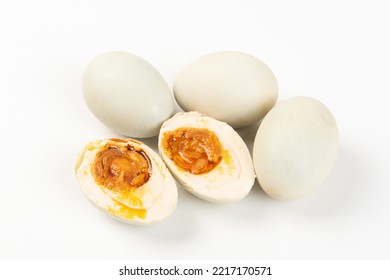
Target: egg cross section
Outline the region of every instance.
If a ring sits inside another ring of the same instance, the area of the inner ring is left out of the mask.
[[[160,155],[175,178],[183,187],[193,194],[203,199],[213,202],[228,202],[240,200],[248,194],[254,182],[255,177],[254,173],[252,160],[248,149],[245,143],[238,133],[228,124],[199,113],[192,110],[192,112],[180,112],[176,114],[170,119],[164,122],[160,130],[158,147]]]
[[[107,139],[92,141],[86,144],[76,160],[75,168],[76,174],[81,190],[94,205],[108,213],[112,217],[121,221],[133,224],[150,224],[163,220],[172,214],[176,207],[177,201],[177,191],[176,184],[161,158],[151,148],[136,140],[111,138]]]

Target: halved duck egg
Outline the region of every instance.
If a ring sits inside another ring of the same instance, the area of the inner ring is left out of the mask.
[[[76,174],[81,190],[92,203],[99,208],[109,213],[114,217],[122,221],[134,224],[148,224],[160,221],[171,215],[176,208],[177,200],[177,189],[175,181],[158,154],[141,142],[131,139],[119,139],[114,138],[94,141],[87,144],[77,160],[75,168]]]
[[[255,175],[251,157],[248,149],[245,143],[236,131],[227,124],[196,112],[189,112],[187,113],[177,113],[175,116],[163,123],[159,136],[159,151],[162,158],[177,181],[185,188],[193,194],[203,199],[213,202],[227,202],[240,200],[248,194],[254,183]]]

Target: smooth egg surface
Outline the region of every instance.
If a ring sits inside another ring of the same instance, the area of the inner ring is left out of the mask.
[[[174,95],[177,102],[184,111],[197,111],[206,115],[227,123],[231,126],[235,128],[247,126],[255,123],[264,117],[276,102],[278,94],[278,88],[277,81],[272,71],[264,62],[253,56],[245,53],[233,51],[222,51],[203,56],[184,67],[177,77],[174,84]]]
[[[258,182],[266,193],[277,199],[285,200],[298,198],[306,195],[322,183],[330,172],[338,154],[338,130],[336,121],[331,112],[320,102],[310,97],[295,97],[278,104],[268,113],[261,123],[255,138],[253,154],[254,164]]]
[[[213,202],[227,202],[240,200],[248,194],[254,184],[255,176],[251,157],[246,145],[240,136],[227,124],[196,112],[189,112],[187,113],[178,113],[173,117],[165,122],[162,127],[159,136],[159,151],[162,158],[176,179],[189,191],[193,194],[203,199]]]
[[[86,145],[76,162],[76,174],[81,190],[94,205],[108,213],[113,217],[122,221],[134,224],[150,224],[163,220],[172,214],[176,207],[177,201],[177,190],[175,181],[162,160],[155,152],[141,142],[131,139],[122,139],[112,138],[102,140],[92,141]]]
[[[143,138],[157,136],[162,123],[174,114],[174,106],[172,94],[167,84],[157,70],[149,63],[140,57],[133,54],[121,51],[114,51],[101,54],[92,60],[88,65],[84,73],[82,84],[83,96],[88,107],[95,117],[108,127],[120,134],[132,137]]]

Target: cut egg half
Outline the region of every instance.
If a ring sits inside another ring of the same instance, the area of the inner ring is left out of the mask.
[[[255,175],[251,157],[248,149],[245,143],[236,131],[226,123],[217,120],[194,111],[185,113],[182,112],[178,113],[170,119],[163,123],[159,136],[159,151],[162,158],[173,175],[180,184],[191,193],[205,200],[213,202],[228,202],[240,200],[246,196],[250,191],[254,183]]]
[[[76,162],[75,168],[76,176],[82,191],[89,200],[97,207],[107,212],[113,217],[125,222],[136,224],[148,224],[160,221],[168,217],[174,212],[177,202],[177,189],[175,181],[158,154],[141,142],[131,139],[120,139],[112,138],[89,142],[79,156]]]

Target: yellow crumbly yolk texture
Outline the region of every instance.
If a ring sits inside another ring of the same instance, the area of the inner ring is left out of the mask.
[[[149,179],[151,175],[151,166],[149,158],[143,150],[137,149],[131,145],[120,139],[110,139],[110,142],[99,150],[91,167],[91,172],[96,182],[103,190],[107,194],[114,200],[114,206],[109,207],[107,210],[114,215],[130,220],[136,217],[144,219],[146,215],[146,209],[142,209],[142,199],[139,195],[141,192],[137,189],[144,185]],[[125,201],[132,205],[137,206],[137,210],[126,205],[120,202]]]
[[[184,127],[178,128],[173,131],[168,131],[163,134],[162,146],[169,158],[180,168],[195,175],[207,173],[214,169],[221,161],[226,153],[216,134],[212,131],[203,128]]]

